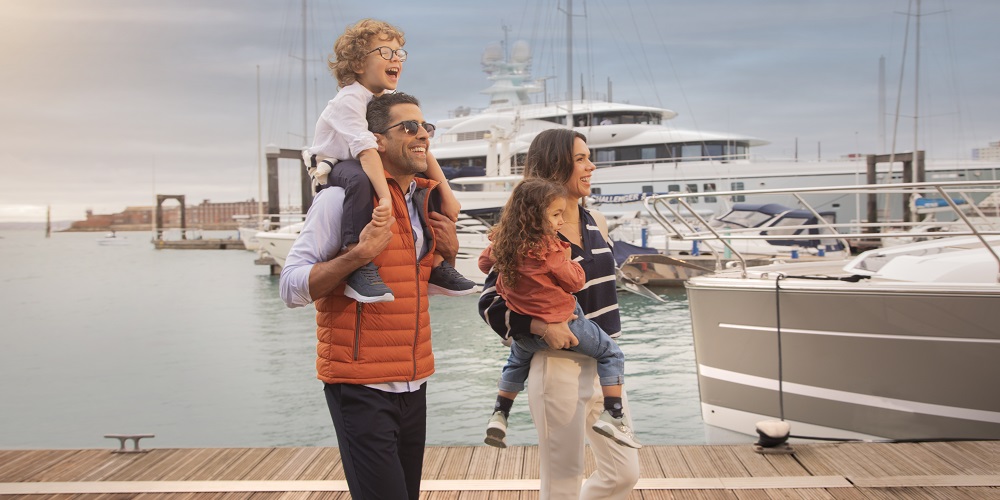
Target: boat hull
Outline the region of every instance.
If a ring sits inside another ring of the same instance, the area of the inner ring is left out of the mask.
[[[286,259],[299,233],[260,232],[257,232],[257,238],[260,242],[260,251],[264,252],[272,257],[279,266],[284,267]]]
[[[1000,394],[995,386],[1000,377],[1000,293],[995,286],[961,287],[943,285],[938,287],[836,282],[817,285],[795,280],[780,281],[780,292],[772,281],[720,277],[696,278],[687,284],[704,421],[750,435],[755,431],[740,414],[790,420],[837,431],[837,437],[879,437],[891,439],[1000,438]]]

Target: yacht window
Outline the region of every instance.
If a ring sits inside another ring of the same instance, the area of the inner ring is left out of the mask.
[[[669,184],[668,187],[668,192],[671,193],[679,193],[680,191],[680,186],[676,184]],[[672,199],[668,202],[671,204],[676,204],[678,203],[676,199]]]
[[[600,163],[612,162],[616,161],[616,151],[613,149],[602,149],[597,151],[597,156],[596,154],[597,162]]]
[[[730,188],[731,191],[741,191],[745,190],[744,183],[742,182],[732,182]],[[731,197],[733,202],[745,202],[746,197],[742,195],[735,195]]]
[[[456,134],[457,141],[463,141],[480,140],[485,138],[487,131],[476,131],[472,132],[461,132]]]
[[[596,195],[600,195],[601,193],[601,189],[600,187],[596,187],[591,189],[591,193]]]
[[[700,144],[691,144],[687,145],[681,145],[681,161],[698,161],[702,160],[702,148]]]
[[[722,160],[724,153],[724,146],[721,144],[706,144],[706,156],[713,160]]]
[[[640,153],[641,159],[646,160],[655,160],[657,156],[656,153],[656,147],[642,147]]]
[[[646,194],[652,194],[653,192],[653,186],[651,185],[643,185],[642,188],[642,192]]]
[[[690,193],[699,193],[697,184],[687,184],[685,192]],[[698,203],[699,200],[697,196],[686,198],[691,203]]]
[[[706,183],[702,185],[705,193],[716,191],[716,187],[715,183]],[[713,203],[717,201],[715,196],[708,196],[707,194],[704,198],[705,202],[709,203]]]

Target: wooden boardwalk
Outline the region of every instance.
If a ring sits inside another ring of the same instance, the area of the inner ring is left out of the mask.
[[[756,455],[750,445],[703,446],[647,446],[640,450],[642,478],[630,497],[634,499],[769,499],[773,498],[858,499],[869,498],[1000,499],[1000,441],[880,444],[870,443],[797,444],[793,455]],[[184,498],[192,500],[213,499],[349,499],[337,448],[239,448],[235,449],[153,449],[145,453],[119,454],[107,449],[63,450],[0,450],[0,498],[79,500]],[[538,499],[538,447],[515,447],[503,450],[478,445],[474,447],[428,447],[426,454],[421,498],[429,500],[452,499]],[[593,469],[593,459],[587,451],[588,471]]]

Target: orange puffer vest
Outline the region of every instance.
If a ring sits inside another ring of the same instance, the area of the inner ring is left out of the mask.
[[[384,282],[392,289],[395,299],[391,302],[364,304],[344,296],[344,284],[339,285],[332,295],[316,300],[317,320],[317,378],[327,383],[368,384],[417,380],[431,375],[434,371],[430,323],[428,312],[427,285],[433,263],[434,241],[427,220],[428,198],[437,182],[416,177],[417,187],[413,196],[425,229],[425,240],[429,242],[428,252],[417,263],[412,230],[403,193],[395,181],[389,178],[395,222],[392,227],[393,237],[387,247],[374,261]]]

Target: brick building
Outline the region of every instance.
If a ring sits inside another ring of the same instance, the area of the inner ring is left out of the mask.
[[[200,204],[186,207],[186,227],[193,229],[220,230],[236,229],[238,225],[233,216],[240,215],[248,216],[258,214],[258,203],[252,199],[247,201],[215,203],[205,200]],[[155,206],[131,206],[121,212],[110,214],[94,214],[92,210],[86,210],[86,220],[73,222],[68,231],[147,230],[152,228]],[[180,208],[175,204],[166,203],[163,209],[163,220],[165,228],[180,227]]]

